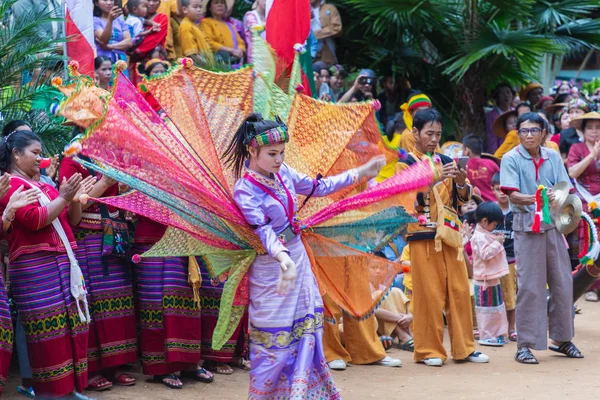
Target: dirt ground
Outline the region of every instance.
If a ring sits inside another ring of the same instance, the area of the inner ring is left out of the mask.
[[[402,368],[389,368],[373,366],[350,366],[346,371],[334,372],[334,377],[344,400],[381,399],[512,399],[597,399],[600,392],[600,381],[597,377],[600,370],[600,303],[580,302],[584,312],[576,317],[577,334],[574,341],[585,355],[584,360],[572,360],[548,351],[536,353],[541,364],[531,366],[518,364],[513,359],[517,347],[512,343],[502,348],[480,348],[492,358],[489,364],[459,364],[450,360],[443,368],[428,367],[413,362],[410,353],[390,349],[389,355],[400,358],[404,364]],[[117,387],[102,393],[85,393],[98,399],[109,400],[134,399],[179,400],[247,399],[248,373],[236,369],[233,375],[228,376],[218,375],[212,385],[183,380],[185,387],[180,390],[171,390],[159,384],[152,383],[140,373],[134,373],[138,380],[137,386],[127,388]],[[19,376],[14,371],[4,391],[3,399],[26,399],[15,392]]]

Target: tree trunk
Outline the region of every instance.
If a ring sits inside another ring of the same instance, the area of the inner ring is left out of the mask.
[[[479,74],[477,65],[474,65],[464,76],[462,80],[456,84],[456,98],[458,103],[455,107],[458,111],[459,126],[460,132],[457,132],[457,140],[461,140],[465,135],[474,134],[485,140],[486,135],[485,128],[485,116],[483,107],[487,100],[486,89]]]

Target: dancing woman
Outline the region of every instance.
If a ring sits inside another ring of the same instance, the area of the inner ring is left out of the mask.
[[[321,398],[336,399],[340,397],[324,357],[322,343],[323,321],[323,304],[295,218],[298,207],[296,194],[325,196],[356,183],[363,177],[375,177],[385,162],[384,156],[374,158],[364,165],[332,177],[315,180],[294,170],[284,163],[286,142],[290,139],[284,122],[264,120],[259,114],[251,114],[237,131],[224,156],[238,178],[234,191],[234,199],[247,221],[255,230],[268,253],[257,256],[249,271],[250,303],[249,307],[251,371],[249,399],[298,398]]]

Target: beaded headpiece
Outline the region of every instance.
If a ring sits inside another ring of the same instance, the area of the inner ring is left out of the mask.
[[[260,124],[255,124],[251,122],[246,122],[248,130],[248,135],[245,144],[251,147],[260,147],[268,145],[273,145],[285,143],[289,142],[289,135],[287,125],[278,117],[276,117],[276,122],[280,125],[273,127],[271,127],[265,130],[260,130]]]

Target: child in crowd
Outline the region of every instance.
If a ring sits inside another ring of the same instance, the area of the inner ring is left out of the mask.
[[[108,89],[110,82],[112,74],[112,62],[110,58],[106,56],[97,56],[94,61],[95,75],[96,85],[104,89]]]
[[[148,34],[149,34],[153,31],[153,27],[148,27],[144,29],[147,13],[147,0],[128,0],[127,7],[129,14],[125,21],[130,31],[133,43],[133,48],[137,48]]]
[[[505,339],[508,329],[506,313],[500,282],[500,278],[509,273],[508,264],[503,244],[505,239],[504,235],[493,233],[497,226],[504,221],[504,215],[499,205],[491,201],[480,204],[476,211],[477,224],[471,238],[471,243],[473,258],[473,274],[475,297],[475,308],[480,338],[479,344],[489,346],[502,346],[507,343]]]
[[[475,135],[468,135],[463,140],[463,156],[469,157],[467,164],[467,176],[471,184],[475,187],[479,189],[481,197],[484,201],[494,201],[495,197],[491,189],[491,180],[494,174],[499,172],[500,168],[493,160],[482,158],[483,148],[483,142],[481,138]]]
[[[196,64],[204,64],[207,60],[207,56],[211,54],[211,50],[203,32],[200,29],[197,23],[203,16],[203,0],[181,0],[182,10],[185,17],[182,21],[179,27],[179,38],[182,52],[185,57],[189,57],[193,59]]]
[[[470,212],[474,212],[477,208],[484,200],[480,197],[480,192],[477,187],[474,187],[471,199],[469,201],[465,202],[460,206],[458,214],[462,221],[465,215]]]
[[[498,173],[492,177],[492,188],[496,197],[497,203],[500,207],[504,216],[503,222],[498,225],[494,233],[501,234],[505,236],[504,247],[509,267],[509,274],[504,276],[500,280],[506,311],[508,322],[509,336],[509,340],[516,342],[517,338],[517,333],[515,329],[516,315],[515,311],[516,305],[516,270],[514,246],[513,215],[509,205],[508,196],[501,191],[500,186],[500,174]]]

